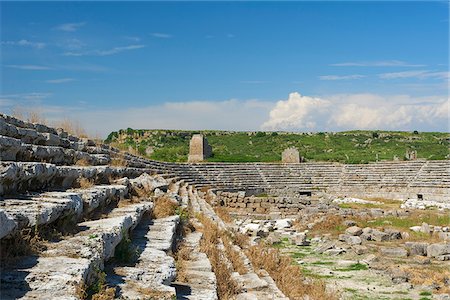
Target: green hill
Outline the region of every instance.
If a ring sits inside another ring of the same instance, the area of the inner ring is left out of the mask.
[[[365,163],[378,160],[392,160],[396,157],[401,160],[405,159],[405,150],[416,150],[419,159],[439,160],[449,158],[450,133],[426,132],[363,131],[353,131],[330,133],[326,132],[312,133],[258,132],[200,131],[165,130],[136,130],[129,128],[116,132],[112,132],[105,141],[123,150],[131,151],[154,160],[177,162],[186,162],[189,150],[189,141],[193,133],[201,133],[206,136],[213,150],[213,156],[207,161],[234,162],[276,162],[281,160],[281,152],[288,147],[292,146],[297,147],[301,155],[308,161],[334,161],[346,163]]]

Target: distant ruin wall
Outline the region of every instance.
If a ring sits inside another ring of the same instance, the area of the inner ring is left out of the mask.
[[[309,196],[295,197],[278,197],[266,195],[258,196],[246,196],[244,192],[224,192],[218,191],[217,193],[219,205],[226,207],[232,212],[235,212],[239,214],[259,214],[281,216],[295,215],[301,210],[305,209],[312,202]]]

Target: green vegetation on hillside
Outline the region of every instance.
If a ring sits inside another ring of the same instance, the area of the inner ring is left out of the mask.
[[[134,151],[139,154],[155,160],[175,162],[186,162],[189,150],[189,141],[193,133],[201,133],[206,136],[213,150],[213,156],[207,161],[228,162],[276,162],[281,160],[281,152],[288,147],[296,147],[307,161],[333,161],[345,163],[366,163],[378,160],[392,160],[396,157],[401,160],[405,159],[405,150],[416,150],[418,158],[433,160],[449,158],[449,133],[427,132],[352,131],[333,133],[284,133],[210,131],[151,130],[136,130],[129,128],[116,132],[112,132],[105,141],[126,151]]]

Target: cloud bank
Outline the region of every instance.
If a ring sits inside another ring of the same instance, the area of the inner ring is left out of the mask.
[[[359,129],[411,130],[448,130],[449,110],[449,99],[445,97],[424,97],[416,98],[406,95],[400,95],[386,96],[371,94],[336,95],[322,98],[304,96],[298,93],[291,93],[287,100],[278,101],[275,106],[270,112],[269,120],[263,123],[262,128],[266,130],[311,131],[333,131]]]
[[[42,112],[50,123],[67,118],[73,119],[83,125],[89,134],[105,137],[109,132],[128,127],[143,129],[174,129],[197,130],[207,129],[220,130],[253,131],[257,130],[278,131],[338,131],[360,129],[439,131],[448,131],[449,109],[448,96],[416,97],[405,95],[345,94],[317,97],[305,96],[296,92],[290,94],[288,98],[277,102],[256,100],[240,100],[169,102],[138,107],[120,107],[108,109],[91,106],[88,101],[79,101],[77,106],[45,105],[49,97],[56,98],[50,93],[30,93],[0,96],[0,107],[6,112],[17,105]]]

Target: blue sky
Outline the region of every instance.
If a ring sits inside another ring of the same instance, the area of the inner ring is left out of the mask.
[[[104,135],[109,131],[124,127],[194,129],[271,130],[289,130],[300,131],[366,129],[433,130],[448,131],[448,63],[449,53],[448,4],[444,2],[334,2],[45,2],[1,2],[1,48],[2,68],[0,110],[8,113],[15,107],[40,110],[51,123],[66,117],[78,120],[91,132]]]

